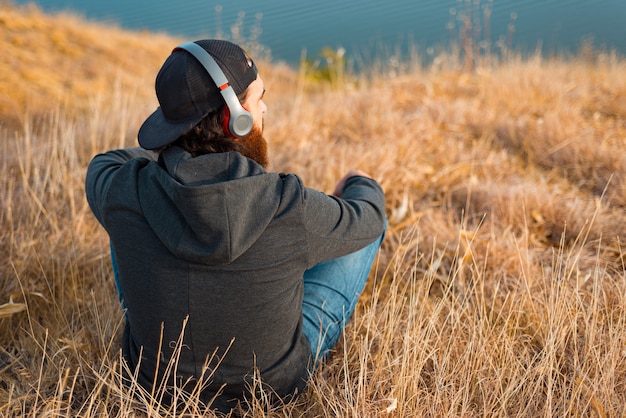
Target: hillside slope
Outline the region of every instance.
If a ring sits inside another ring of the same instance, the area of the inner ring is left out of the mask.
[[[105,97],[113,94],[116,87],[143,95],[151,93],[155,74],[168,53],[168,49],[176,42],[172,37],[153,33],[129,33],[118,28],[88,21],[69,14],[47,15],[34,6],[19,7],[4,3],[0,7],[0,47],[3,52],[0,61],[0,114],[4,123],[14,123],[23,120],[26,114],[36,115],[54,108],[61,104],[67,107],[84,107],[93,96],[101,95]]]

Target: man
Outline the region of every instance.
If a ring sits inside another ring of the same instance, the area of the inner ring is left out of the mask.
[[[227,412],[249,393],[256,372],[268,391],[283,399],[302,392],[312,367],[328,355],[353,311],[379,247],[385,227],[384,195],[380,186],[363,171],[351,170],[338,182],[333,197],[306,187],[297,175],[268,172],[267,144],[263,137],[265,87],[254,63],[239,46],[222,40],[203,40],[178,46],[167,59],[156,77],[156,91],[160,106],[143,124],[138,134],[139,148],[115,150],[96,156],[89,165],[86,180],[87,199],[96,217],[110,235],[116,284],[127,316],[121,351],[139,383],[149,391],[165,383],[170,397],[175,386],[187,392],[201,391],[200,399],[211,407]]]

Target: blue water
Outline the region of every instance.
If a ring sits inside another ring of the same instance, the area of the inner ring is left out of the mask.
[[[534,51],[538,49],[547,54],[576,52],[584,39],[591,40],[596,47],[616,50],[621,55],[626,55],[626,0],[402,0],[370,1],[326,0],[309,1],[295,0],[240,0],[236,1],[194,0],[167,1],[157,0],[40,0],[34,2],[47,11],[71,10],[89,19],[110,22],[128,29],[159,31],[189,38],[214,37],[233,38],[232,27],[240,28],[240,33],[245,39],[258,42],[270,50],[272,59],[297,64],[304,50],[309,58],[316,58],[323,47],[344,48],[349,56],[356,56],[366,60],[394,50],[406,51],[411,47],[427,55],[459,39],[462,15],[470,15],[479,30],[472,35],[474,39],[490,45],[493,52],[499,43],[520,51]],[[491,16],[485,17],[484,11],[489,11]]]

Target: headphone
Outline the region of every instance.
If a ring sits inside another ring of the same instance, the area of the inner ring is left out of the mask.
[[[194,42],[186,42],[176,47],[174,51],[181,50],[185,50],[195,57],[198,61],[205,69],[218,88],[226,103],[227,109],[224,118],[224,130],[228,136],[240,138],[249,134],[253,126],[253,117],[241,104],[227,78],[212,56],[203,48]]]

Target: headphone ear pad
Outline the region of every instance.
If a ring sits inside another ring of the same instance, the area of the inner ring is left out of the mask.
[[[228,106],[224,106],[223,117],[223,122],[222,122],[224,133],[228,136],[232,138],[236,138],[237,137],[231,133],[230,128],[230,110]]]
[[[239,107],[239,109],[235,109],[235,114],[232,114],[229,106],[224,106],[223,124],[223,128],[226,135],[233,138],[240,138],[249,134],[253,127],[253,119],[251,114],[243,107]]]
[[[249,134],[253,127],[253,119],[251,114],[243,107],[240,107],[234,111],[236,112],[231,112],[229,123],[229,130],[234,136],[239,137],[243,137]]]

